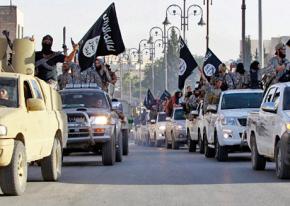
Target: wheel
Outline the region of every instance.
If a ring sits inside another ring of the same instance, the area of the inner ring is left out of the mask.
[[[276,146],[275,150],[275,154],[276,170],[276,174],[278,178],[283,179],[289,179],[290,177],[290,165],[285,163],[287,162],[287,149],[288,145],[285,147],[282,146],[283,142],[281,141],[279,141]]]
[[[2,190],[2,192],[6,195],[16,195],[18,196],[23,194],[25,190],[27,182],[27,162],[25,148],[22,142],[15,140],[13,153],[11,161],[9,165],[0,169],[0,186]]]
[[[172,149],[175,150],[179,150],[179,146],[178,142],[175,141],[175,138],[173,132],[171,133],[172,139]]]
[[[102,161],[103,165],[108,166],[114,165],[116,156],[115,137],[116,135],[114,134],[110,140],[111,141],[105,142],[102,146]]]
[[[161,147],[162,145],[162,140],[156,140],[156,147]]]
[[[196,152],[196,143],[194,141],[190,139],[189,142],[189,152]]]
[[[40,162],[42,176],[45,182],[46,181],[57,181],[61,175],[62,165],[62,148],[60,140],[57,138],[55,138],[52,149],[51,154],[47,157],[43,158]]]
[[[215,157],[218,161],[222,162],[227,161],[228,157],[228,154],[227,149],[219,144],[218,139],[216,139],[215,148]]]
[[[115,146],[116,150],[116,162],[122,162],[123,148],[122,140],[123,138],[121,133],[120,132],[118,139],[118,147]]]
[[[209,147],[208,144],[207,137],[205,133],[203,138],[204,140],[204,151],[205,157],[209,158],[213,158],[215,155],[215,151],[214,149]]]
[[[201,140],[201,135],[199,131],[198,133],[198,140],[199,150],[200,154],[204,154],[204,143],[202,139]]]
[[[260,155],[259,155],[256,143],[256,141],[255,137],[252,133],[251,138],[251,150],[252,150],[251,154],[252,168],[255,170],[265,170],[266,162],[266,161],[265,157],[264,157]]]
[[[196,152],[196,143],[192,140],[191,139],[190,131],[188,129],[187,133],[187,137],[188,141],[189,152]]]
[[[124,129],[122,135],[123,141],[122,140],[123,145],[123,155],[127,156],[129,153],[129,132],[127,129],[125,131]]]

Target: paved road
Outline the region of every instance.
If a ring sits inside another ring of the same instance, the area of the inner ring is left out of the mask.
[[[21,205],[30,206],[48,206],[52,205],[65,206],[93,205],[124,206],[173,206],[212,205],[216,206],[237,205],[259,205],[263,206],[272,205],[290,205],[290,181],[281,181],[276,178],[273,164],[267,164],[267,171],[256,172],[251,169],[249,154],[236,155],[231,157],[228,163],[219,163],[212,159],[205,159],[201,154],[190,154],[187,150],[169,151],[165,149],[142,147],[131,145],[131,152],[129,156],[124,158],[124,162],[111,167],[102,166],[99,159],[92,155],[72,156],[66,157],[63,170],[63,175],[60,182],[56,183],[42,182],[39,168],[35,167],[29,168],[29,181],[26,193],[21,197],[10,197],[0,196],[0,206],[7,206]]]

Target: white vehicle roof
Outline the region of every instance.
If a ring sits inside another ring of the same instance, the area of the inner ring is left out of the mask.
[[[286,87],[290,87],[290,82],[287,82],[283,83],[278,83],[270,86],[273,87],[278,87],[282,88]]]
[[[263,93],[263,90],[257,89],[235,89],[233,90],[228,90],[221,93],[224,94],[228,94],[243,93]]]

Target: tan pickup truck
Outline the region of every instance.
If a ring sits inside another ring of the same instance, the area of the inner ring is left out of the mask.
[[[67,137],[67,119],[66,115],[62,110],[62,105],[60,95],[45,82],[30,75],[11,73],[0,73],[0,186],[3,193],[9,195],[20,195],[25,191],[27,179],[27,164],[31,162],[36,162],[41,166],[42,176],[45,181],[57,181],[61,175],[62,159],[62,148],[66,145]]]

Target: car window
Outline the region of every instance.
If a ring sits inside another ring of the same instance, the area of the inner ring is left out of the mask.
[[[286,87],[284,91],[283,98],[283,110],[290,110],[290,87]]]
[[[185,114],[183,109],[177,109],[176,111],[175,109],[174,116],[174,120],[185,120]]]
[[[43,97],[42,93],[38,84],[35,80],[31,80],[33,90],[35,94],[37,99],[43,99]]]
[[[31,98],[33,98],[31,87],[29,82],[28,81],[24,81],[24,89],[23,87],[24,91],[24,97],[26,105],[27,107],[27,100]]]
[[[280,90],[278,87],[273,97],[272,102],[274,102],[277,106],[279,104],[280,96]]]
[[[9,78],[1,77],[0,80],[0,107],[11,107],[15,108],[18,107],[18,82],[16,78]]]
[[[77,108],[81,107],[92,108],[99,108],[110,109],[110,106],[108,102],[104,93],[100,92],[83,92],[77,91],[79,92],[62,92],[61,95],[63,104],[63,108]]]

